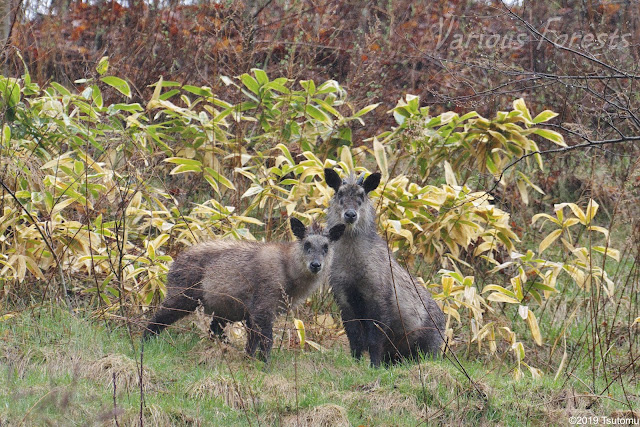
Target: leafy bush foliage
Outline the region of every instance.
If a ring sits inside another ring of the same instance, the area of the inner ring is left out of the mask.
[[[563,273],[566,286],[603,289],[606,298],[614,298],[614,287],[598,254],[619,260],[619,253],[608,245],[608,230],[593,223],[599,205],[591,200],[585,210],[573,203],[556,204],[553,216],[544,212],[532,217],[532,225],[553,226],[536,251],[523,249],[508,214],[493,203],[490,193],[471,189],[488,173],[497,187],[515,183],[525,204],[529,188],[542,193],[524,167],[515,168],[519,159],[534,160],[539,170],[544,167],[537,145],[544,141],[563,146],[563,136],[540,125],[556,116],[548,110],[532,116],[522,99],[514,101],[512,110],[487,119],[472,111],[461,116],[450,111],[433,117],[416,96],[406,95],[391,112],[398,126],[358,145],[351,132],[378,104],[355,110],[341,84],[331,80],[318,84],[311,80],[294,82],[283,78],[270,79],[260,68],[236,78],[222,77],[222,81],[236,90],[241,100],[234,103],[218,98],[209,87],[196,87],[159,79],[147,104],[131,103],[103,104],[103,91],[132,96],[128,82],[110,74],[107,57],[97,64],[94,77],[77,81],[78,92],[53,82],[43,89],[31,82],[28,72],[20,79],[0,77],[4,118],[1,135],[2,187],[0,227],[0,291],[3,298],[20,297],[26,286],[44,285],[45,290],[73,291],[90,295],[101,313],[145,310],[165,294],[165,276],[174,254],[183,247],[207,238],[287,238],[284,217],[295,214],[308,220],[321,217],[331,195],[322,178],[323,167],[333,167],[345,173],[380,170],[384,183],[375,192],[381,232],[411,271],[428,273],[426,264],[442,267],[436,280],[427,281],[448,317],[447,334],[450,341],[460,337],[489,353],[513,351],[515,377],[521,377],[524,365],[535,378],[543,373],[525,362],[525,346],[514,330],[526,331],[538,346],[545,340],[535,313],[558,293],[558,279]],[[482,286],[475,273],[485,269],[490,283]],[[600,236],[601,246],[589,244]]]

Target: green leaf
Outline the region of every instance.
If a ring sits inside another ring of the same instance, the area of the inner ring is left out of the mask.
[[[56,82],[51,82],[50,84],[59,94],[64,95],[70,96],[71,94],[71,92],[63,86]]]
[[[9,107],[15,107],[19,103],[20,99],[20,93],[21,89],[18,80],[13,78],[0,78],[0,89],[6,103]]]
[[[177,89],[172,89],[161,95],[159,97],[160,100],[166,100],[174,96],[175,95],[180,93],[181,92]]]
[[[381,104],[379,103],[375,103],[377,104],[372,104],[365,107],[358,111],[354,116],[355,117],[360,117],[364,115],[378,107]]]
[[[539,114],[534,118],[532,122],[536,124],[542,123],[547,121],[558,116],[558,114],[550,110],[545,110]]]
[[[281,83],[277,81],[275,81],[279,79],[276,79],[276,80],[269,82],[265,84],[265,88],[267,88],[272,89],[278,92],[287,94],[291,91],[285,86]]]
[[[188,159],[180,157],[169,157],[171,158],[164,159],[164,162],[172,163],[180,165],[188,165],[193,166],[200,167],[203,165],[200,161],[192,159]]]
[[[329,124],[331,123],[331,121],[327,115],[319,109],[313,105],[309,104],[310,105],[306,105],[305,111],[308,115],[317,120],[321,121],[322,123]]]
[[[138,103],[128,104],[121,103],[117,104],[113,104],[109,106],[109,108],[118,111],[126,111],[131,112],[142,111],[144,110],[142,106]]]
[[[592,249],[597,252],[604,254],[614,259],[619,262],[620,260],[620,252],[616,249],[600,246],[593,246]]]
[[[208,97],[213,97],[213,92],[212,94],[211,88],[205,86],[199,87],[189,85],[185,85],[181,88],[188,92],[192,93],[199,96]]]
[[[91,92],[92,99],[94,103],[97,107],[102,108],[103,106],[103,99],[100,91],[97,85],[93,85],[91,86],[92,94]]]
[[[103,75],[108,71],[109,65],[109,59],[107,56],[103,56],[99,61],[96,67],[96,71],[97,71],[99,75]]]
[[[246,73],[243,73],[240,78],[242,82],[245,86],[247,88],[252,92],[257,95],[259,94],[259,87],[260,87],[258,83],[253,77]]]
[[[252,70],[258,83],[262,86],[266,85],[269,81],[268,77],[265,71],[261,69],[255,68],[252,69]]]
[[[535,283],[531,284],[531,288],[533,288],[545,291],[553,292],[557,292],[557,289],[549,285],[545,284],[541,282],[533,282]]]
[[[181,164],[171,170],[170,175],[174,175],[183,173],[192,172],[201,172],[202,168],[199,166],[192,165],[186,164]]]
[[[11,129],[9,125],[5,123],[2,128],[2,131],[0,145],[3,145],[8,147],[9,142],[11,138]]]
[[[546,139],[551,141],[556,144],[564,147],[568,147],[564,140],[563,136],[557,132],[551,130],[545,129],[536,129],[532,132]]]
[[[114,88],[124,95],[130,98],[131,96],[131,91],[129,86],[127,82],[120,78],[113,76],[106,76],[101,78],[104,83]]]
[[[490,291],[496,291],[516,300],[517,300],[515,293],[499,285],[492,284],[488,285],[487,285],[483,288],[482,293],[484,293]]]
[[[513,106],[514,110],[521,112],[523,117],[527,123],[531,123],[532,119],[529,111],[523,98],[519,98],[513,102]]]
[[[205,173],[212,177],[215,181],[221,184],[230,189],[235,190],[237,190],[236,189],[232,182],[222,175],[213,169],[209,167],[205,167]]]
[[[487,130],[487,133],[490,135],[501,144],[504,145],[508,144],[507,143],[507,141],[505,137],[500,133],[495,131],[489,130]]]
[[[308,95],[312,96],[317,93],[316,92],[316,88],[315,84],[313,80],[301,80],[299,83],[305,90],[308,94]]]
[[[338,135],[336,138],[342,141],[348,145],[352,145],[352,132],[351,128],[347,127],[346,127],[339,129]]]

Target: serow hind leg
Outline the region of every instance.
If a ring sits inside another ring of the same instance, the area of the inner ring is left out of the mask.
[[[210,332],[212,337],[216,337],[224,339],[224,329],[228,322],[226,319],[219,318],[214,315],[212,318],[210,325]]]

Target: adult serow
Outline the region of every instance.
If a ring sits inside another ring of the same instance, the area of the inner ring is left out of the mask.
[[[308,228],[299,220],[292,217],[290,221],[292,231],[298,240],[291,242],[274,242],[268,243],[244,241],[217,240],[193,246],[177,257],[168,274],[168,295],[146,327],[144,338],[157,334],[168,326],[192,312],[202,303],[206,314],[214,315],[209,328],[214,335],[221,336],[225,325],[230,322],[244,321],[248,337],[245,351],[253,357],[259,345],[260,356],[267,361],[272,347],[272,337],[273,323],[276,315],[301,303],[326,280],[334,242],[340,239],[345,229],[345,224],[334,225],[327,232],[315,223]]]
[[[360,359],[364,350],[369,352],[371,365],[390,364],[406,359],[416,359],[420,353],[433,356],[441,354],[445,325],[444,314],[432,298],[429,291],[415,281],[405,269],[400,266],[389,250],[386,241],[377,233],[375,211],[368,194],[380,184],[380,173],[374,173],[365,178],[361,177],[357,179],[353,173],[344,180],[332,169],[324,169],[326,183],[336,191],[329,204],[327,219],[328,227],[340,224],[347,224],[342,239],[335,244],[329,282],[334,296],[341,311],[344,326],[353,356]]]

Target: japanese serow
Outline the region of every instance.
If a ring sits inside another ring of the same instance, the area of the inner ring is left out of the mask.
[[[258,242],[218,240],[193,246],[177,257],[168,274],[168,295],[147,326],[144,334],[145,338],[158,333],[166,327],[192,312],[202,303],[205,313],[213,315],[210,327],[212,333],[221,337],[225,325],[230,322],[244,321],[248,335],[246,352],[253,357],[259,347],[261,357],[267,361],[272,345],[272,329],[275,316],[301,303],[326,280],[333,250],[332,246],[342,235],[345,229],[343,224],[334,225],[327,233],[315,223],[307,229],[297,218],[290,218],[291,229],[298,240],[289,243],[285,242],[262,243]]]
[[[327,220],[329,227],[339,224],[347,224],[342,239],[335,244],[329,282],[334,296],[341,311],[343,322],[353,356],[360,359],[364,350],[369,352],[371,365],[392,364],[405,359],[416,359],[420,353],[433,356],[440,355],[444,337],[445,319],[442,311],[432,298],[429,291],[415,281],[405,269],[401,267],[390,252],[386,242],[376,231],[375,211],[368,194],[380,184],[380,174],[376,173],[357,179],[353,173],[344,180],[332,169],[325,169],[326,183],[336,191],[329,204]]]

